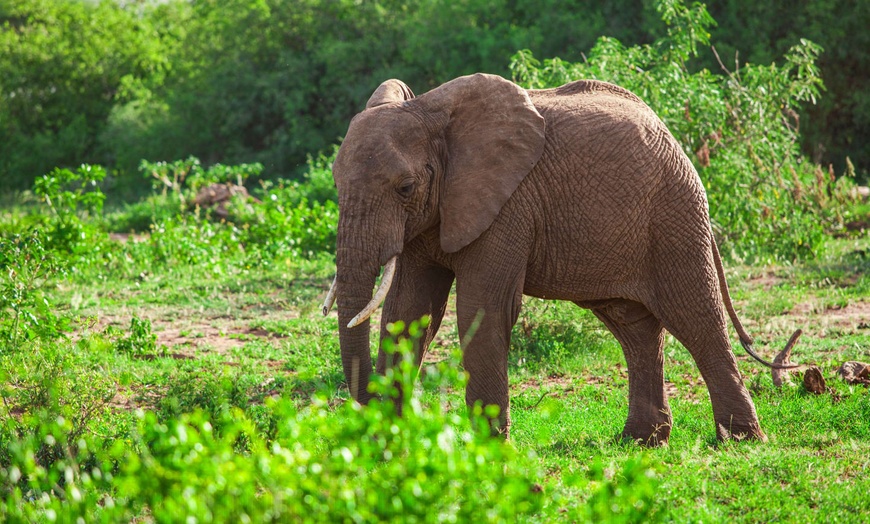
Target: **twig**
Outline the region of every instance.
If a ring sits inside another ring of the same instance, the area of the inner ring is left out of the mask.
[[[536,403],[526,408],[527,409],[531,410],[536,408],[543,400],[543,399],[549,395],[549,392],[544,392],[543,394]]]
[[[716,49],[715,50],[715,46],[711,46],[711,49],[719,64],[723,71],[725,71],[729,77],[733,80],[735,80],[733,73],[729,70],[727,68],[723,63]]]

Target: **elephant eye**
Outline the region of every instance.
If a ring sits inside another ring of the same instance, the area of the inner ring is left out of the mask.
[[[413,180],[405,180],[398,185],[396,189],[397,192],[401,197],[406,198],[410,196],[413,192],[415,188],[416,184]]]

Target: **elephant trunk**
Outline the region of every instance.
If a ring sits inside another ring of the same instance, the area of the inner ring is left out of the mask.
[[[357,314],[364,309],[370,300],[379,268],[377,263],[362,265],[346,256],[346,249],[339,248],[337,255],[336,290],[338,309],[340,350],[344,373],[352,397],[362,404],[366,404],[371,397],[367,389],[370,376],[373,370],[369,339],[370,331],[370,322],[367,318],[353,327],[348,326]]]
[[[378,201],[368,202],[340,199],[339,207],[342,211],[339,218],[336,255],[337,271],[333,288],[324,303],[325,310],[330,307],[334,295],[338,311],[340,349],[344,373],[352,397],[362,404],[368,403],[372,396],[368,391],[369,380],[373,370],[370,346],[370,316],[385,298],[396,266],[396,255],[401,252],[403,229],[389,227],[393,222],[378,211],[381,207]],[[381,286],[373,297],[373,287],[383,264],[387,264]]]

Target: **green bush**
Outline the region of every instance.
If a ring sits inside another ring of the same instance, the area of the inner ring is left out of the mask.
[[[112,255],[114,263],[140,271],[153,264],[172,269],[199,265],[216,274],[270,264],[282,259],[310,258],[333,249],[338,216],[336,191],[332,180],[331,167],[335,152],[330,156],[323,155],[309,159],[309,167],[301,181],[262,181],[252,190],[253,196],[234,195],[219,218],[211,207],[201,208],[195,204],[195,197],[200,189],[213,184],[229,184],[240,185],[259,175],[263,167],[257,163],[228,166],[216,164],[204,169],[196,157],[172,162],[141,162],[140,167],[144,176],[152,180],[155,192],[136,204],[129,204],[109,214],[104,221],[104,227],[117,232],[137,231],[142,234],[133,242],[124,242],[121,252]]]
[[[334,154],[310,159],[310,166],[302,181],[263,181],[254,193],[261,198],[234,197],[227,207],[227,217],[222,219],[211,209],[194,205],[197,191],[210,184],[242,184],[259,175],[263,166],[254,163],[231,166],[216,164],[204,169],[195,157],[181,161],[140,164],[144,175],[154,181],[156,192],[144,200],[103,215],[102,208],[105,197],[99,186],[106,173],[101,166],[82,166],[77,170],[57,169],[35,181],[34,193],[42,205],[31,205],[26,216],[13,218],[0,232],[0,322],[0,336],[10,349],[25,339],[59,337],[70,323],[45,298],[44,290],[54,285],[62,275],[77,279],[105,278],[106,269],[140,279],[158,267],[173,271],[196,266],[212,274],[234,273],[282,260],[318,257],[333,250],[338,217],[337,198],[330,171]],[[139,232],[127,241],[111,241],[107,231]]]
[[[36,179],[34,186],[34,194],[38,196],[51,211],[42,224],[46,231],[46,237],[49,241],[49,248],[59,254],[63,253],[71,257],[82,256],[99,251],[99,243],[105,239],[94,218],[98,218],[102,212],[105,197],[98,184],[105,178],[106,173],[102,166],[81,165],[75,172],[68,169],[55,168],[48,174]]]
[[[75,478],[89,473],[96,464],[85,450],[97,431],[109,442],[125,429],[118,416],[109,424],[108,402],[115,395],[115,383],[102,370],[89,368],[84,362],[89,351],[101,351],[107,344],[98,337],[84,337],[75,344],[67,340],[36,341],[28,345],[28,350],[0,356],[0,398],[0,497],[5,507],[0,510],[0,520],[9,521],[8,515],[21,515],[23,501],[47,500],[51,497],[64,497],[73,504],[77,503]]]
[[[39,229],[34,229],[24,234],[18,234],[8,238],[0,237],[0,325],[0,353],[16,350],[23,339],[49,338],[58,338],[67,328],[68,320],[58,317],[46,297],[46,289],[54,278],[66,272],[66,261],[59,258],[46,248],[45,234]]]
[[[0,312],[4,313],[0,320],[0,340],[8,346],[0,350],[15,350],[22,340],[39,338],[50,339],[59,337],[68,329],[69,319],[57,314],[55,309],[49,302],[44,291],[60,276],[81,271],[84,267],[100,259],[107,238],[98,225],[104,198],[98,184],[105,176],[105,171],[99,166],[82,165],[74,172],[67,169],[56,169],[35,181],[34,192],[44,205],[15,228],[13,233],[0,232]]]
[[[137,16],[135,7],[127,8],[116,2],[91,2],[40,0],[6,0],[0,3],[0,139],[0,177],[6,185],[19,189],[29,188],[35,178],[56,166],[74,166],[84,163],[105,163],[107,159],[100,152],[98,138],[114,105],[126,98],[119,87],[133,78],[157,78],[165,68],[165,55],[159,33],[148,16]]]
[[[122,333],[117,333],[110,327],[107,331],[107,335],[114,338],[113,349],[117,352],[124,354],[144,357],[155,356],[158,350],[156,342],[157,336],[151,332],[151,323],[148,319],[143,320],[135,316],[131,318],[130,333],[127,337]]]
[[[655,5],[667,27],[667,35],[650,45],[626,47],[613,38],[601,38],[583,62],[571,63],[555,58],[539,61],[527,49],[514,56],[511,66],[516,81],[529,88],[554,87],[576,79],[593,78],[611,82],[637,93],[662,118],[696,166],[707,189],[714,228],[724,253],[751,259],[766,258],[793,259],[816,255],[822,248],[827,231],[841,225],[845,206],[850,203],[852,181],[847,177],[838,179],[802,157],[798,145],[797,112],[802,102],[814,102],[823,85],[814,62],[821,48],[804,39],[786,54],[783,66],[746,65],[732,73],[716,75],[705,69],[692,73],[686,62],[697,54],[699,47],[709,45],[709,27],[715,23],[701,3],[688,8],[680,0],[661,0]]]
[[[24,189],[50,168],[100,162],[113,172],[111,187],[129,198],[147,189],[135,172],[141,158],[168,160],[195,155],[207,164],[261,162],[268,177],[294,177],[303,171],[305,155],[326,148],[346,131],[348,122],[380,82],[391,77],[403,79],[419,93],[457,76],[479,71],[505,75],[509,58],[517,49],[533,49],[536,55],[580,60],[599,36],[606,35],[630,44],[649,44],[666,29],[650,1],[534,0],[431,0],[354,2],[346,0],[281,2],[277,0],[89,2],[74,0],[5,0],[0,6],[0,176],[15,189]],[[805,152],[842,172],[848,155],[865,178],[870,161],[867,82],[870,59],[867,31],[870,10],[865,3],[843,0],[813,0],[796,5],[732,0],[709,6],[720,24],[715,30],[717,46],[728,62],[768,63],[806,36],[828,49],[818,60],[830,92],[802,118]],[[699,48],[701,56],[692,60],[718,72],[719,66],[712,52]]]

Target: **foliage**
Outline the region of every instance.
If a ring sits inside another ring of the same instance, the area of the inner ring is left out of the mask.
[[[216,164],[204,169],[196,158],[173,162],[142,163],[141,168],[160,191],[126,212],[101,216],[105,197],[98,184],[106,176],[103,167],[85,165],[74,171],[59,168],[35,181],[34,193],[45,207],[31,207],[30,213],[0,233],[0,333],[8,351],[17,349],[25,340],[58,338],[69,328],[71,319],[48,300],[46,292],[62,276],[91,279],[93,268],[118,270],[140,280],[159,267],[176,270],[193,265],[213,274],[241,271],[299,257],[314,258],[334,245],[338,211],[331,176],[332,157],[320,156],[313,160],[303,182],[262,182],[262,201],[237,201],[229,207],[229,220],[213,221],[211,211],[192,206],[198,189],[216,183],[243,183],[259,174],[262,166],[255,164],[228,166]],[[148,322],[133,318],[129,338],[115,332],[117,352],[151,356],[156,350]],[[110,242],[105,228],[132,229],[143,228],[145,235],[121,244]]]
[[[167,68],[165,51],[150,18],[137,15],[140,2],[129,2],[126,8],[117,2],[95,2],[36,0],[5,0],[0,3],[0,177],[11,187],[21,189],[29,187],[35,178],[55,166],[74,166],[86,162],[102,162],[98,138],[114,105],[125,99],[121,86],[135,78],[148,77],[157,80]]]
[[[29,346],[30,351],[13,353],[0,356],[0,377],[3,383],[0,431],[0,489],[5,495],[18,487],[29,500],[34,500],[42,491],[46,494],[62,494],[64,482],[69,480],[69,468],[79,468],[87,464],[85,457],[78,457],[77,447],[96,430],[106,430],[107,403],[115,393],[113,381],[102,370],[88,369],[82,357],[85,351],[98,350],[105,343],[98,338],[85,338],[74,344],[68,340],[36,341]]]
[[[129,197],[148,189],[135,172],[142,157],[167,161],[194,155],[208,165],[260,162],[267,178],[295,177],[303,171],[307,153],[324,150],[346,131],[347,121],[361,109],[375,87],[386,78],[402,78],[419,94],[459,75],[480,71],[506,75],[510,56],[518,49],[533,49],[537,56],[559,56],[578,62],[601,34],[632,44],[649,44],[668,30],[650,2],[634,0],[608,2],[553,0],[434,0],[353,2],[349,0],[279,2],[275,0],[83,2],[75,0],[5,0],[0,3],[0,117],[0,176],[14,188],[24,189],[51,167],[98,163],[113,171],[109,187]],[[847,0],[815,0],[795,6],[731,0],[709,7],[720,25],[710,31],[724,58],[739,55],[754,63],[768,63],[807,36],[828,50],[818,60],[830,91],[802,122],[806,150],[841,172],[850,154],[861,176],[867,174],[868,154],[866,84],[868,61],[866,27],[870,10]],[[688,66],[720,70],[712,53],[701,44]],[[691,51],[693,34],[685,35]]]
[[[739,63],[769,63],[781,56],[802,39],[812,40],[825,49],[816,62],[828,91],[812,105],[804,105],[800,111],[800,133],[804,152],[824,167],[832,164],[837,174],[847,171],[848,158],[858,168],[857,177],[866,185],[870,175],[870,149],[860,144],[870,144],[870,35],[864,28],[870,24],[870,3],[845,0],[815,0],[798,4],[744,0],[729,0],[722,2],[710,2],[708,8],[720,25],[710,31],[719,54],[730,69],[740,69]],[[716,71],[722,67],[712,52],[698,58],[701,65]]]
[[[0,348],[0,354],[17,348],[22,339],[47,338],[51,339],[62,335],[65,330],[66,322],[57,316],[46,297],[46,288],[51,279],[65,272],[66,264],[45,247],[45,235],[38,228],[23,234],[14,235],[10,238],[0,237],[0,311],[3,315],[0,321],[0,339],[5,347]]]
[[[100,232],[88,218],[101,215],[105,196],[98,185],[106,176],[105,170],[100,166],[82,165],[74,172],[67,169],[56,168],[48,174],[36,179],[33,192],[49,207],[50,216],[45,218],[43,225],[46,229],[46,237],[50,242],[49,248],[59,253],[67,253],[74,255],[82,251],[93,252],[94,242],[101,240]]]
[[[149,162],[143,159],[139,165],[139,170],[145,174],[146,178],[152,178],[152,187],[156,189],[160,188],[164,197],[169,190],[177,197],[183,206],[193,201],[193,196],[203,188],[214,184],[229,183],[241,186],[252,177],[258,176],[264,168],[260,163],[231,165],[214,164],[204,169],[199,159],[192,156],[184,160],[179,160],[171,162]]]
[[[53,280],[69,271],[76,271],[78,262],[99,253],[104,235],[91,219],[100,214],[105,197],[96,184],[105,177],[105,171],[99,166],[82,165],[76,172],[65,169],[57,169],[35,181],[34,193],[48,206],[49,215],[32,215],[21,227],[21,231],[10,235],[0,233],[0,313],[11,310],[12,314],[0,320],[0,338],[9,346],[5,349],[15,349],[22,339],[57,338],[68,328],[69,319],[57,314],[43,293]]]
[[[799,151],[796,117],[801,102],[815,101],[823,85],[814,62],[821,48],[804,39],[786,54],[784,66],[745,66],[736,72],[718,76],[705,69],[692,74],[686,62],[709,42],[709,27],[715,23],[701,3],[688,8],[681,1],[665,0],[656,4],[667,27],[667,34],[650,45],[626,47],[613,38],[600,38],[584,62],[570,63],[554,57],[540,62],[527,50],[516,54],[511,65],[516,80],[530,88],[554,87],[576,79],[593,78],[613,82],[636,93],[655,110],[694,161],[706,187],[716,234],[729,241],[724,249],[738,256],[793,259],[816,254],[823,246],[826,231],[842,225],[845,205],[851,203],[851,180],[829,176],[806,160]]]
[[[144,356],[154,355],[157,352],[156,335],[152,333],[151,323],[148,319],[143,320],[133,315],[131,320],[129,337],[119,333],[113,344],[114,350],[120,353],[131,355]],[[110,336],[115,333],[108,332]]]

